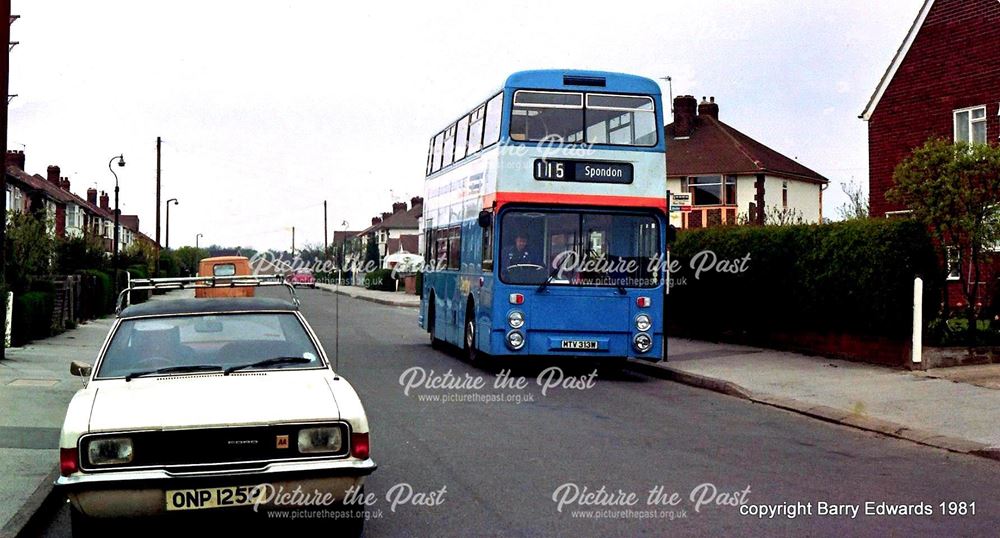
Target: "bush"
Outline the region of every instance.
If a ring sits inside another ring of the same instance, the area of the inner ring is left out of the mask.
[[[377,269],[366,274],[364,278],[364,285],[366,289],[385,291],[393,291],[396,289],[395,285],[395,281],[392,277],[392,271],[388,269]]]
[[[682,232],[672,252],[683,270],[673,278],[686,277],[686,283],[674,287],[670,295],[671,322],[686,332],[708,336],[725,332],[764,334],[775,331],[841,332],[876,336],[905,337],[911,330],[913,277],[919,275],[924,278],[925,311],[931,316],[939,307],[941,274],[933,244],[925,228],[916,222],[895,220],[855,220],[824,225],[815,225],[715,228]],[[719,260],[737,260],[749,255],[745,271],[736,273],[706,271],[695,277],[692,262],[707,263],[712,257],[707,254],[694,258],[701,251],[712,251]]]
[[[15,295],[12,320],[12,346],[21,346],[33,340],[48,337],[51,333],[51,324],[54,305],[54,294],[47,292],[33,291]]]
[[[88,270],[80,272],[84,277],[85,283],[83,293],[84,296],[83,301],[90,317],[99,317],[113,312],[117,298],[115,295],[111,276],[107,273],[97,270]]]

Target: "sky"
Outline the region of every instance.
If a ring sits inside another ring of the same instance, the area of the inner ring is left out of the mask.
[[[127,166],[118,169],[122,213],[139,215],[142,232],[154,236],[156,137],[162,137],[162,200],[179,199],[171,209],[170,247],[193,245],[199,232],[202,244],[289,249],[295,227],[297,247],[323,244],[323,200],[327,200],[329,229],[362,229],[393,203],[421,194],[428,138],[500,87],[507,74],[524,69],[570,68],[618,71],[655,78],[671,76],[673,95],[715,96],[722,121],[832,179],[824,198],[824,216],[834,217],[844,200],[841,182],[868,183],[867,125],[858,118],[918,12],[923,0],[803,1],[725,0],[637,2],[458,2],[199,1],[141,2],[129,1],[13,0],[12,12],[21,16],[11,28],[11,40],[20,42],[11,53],[8,147],[25,151],[27,172],[45,175],[47,165],[58,165],[82,198],[89,186],[111,192],[115,183],[107,165],[111,157],[124,153]]]

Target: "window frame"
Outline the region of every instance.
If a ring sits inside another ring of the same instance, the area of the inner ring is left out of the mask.
[[[954,110],[953,111],[953,142],[965,142],[969,144],[982,144],[988,142],[988,126],[986,105],[978,105]],[[967,114],[966,124],[964,126],[968,138],[965,140],[959,140],[959,136],[958,116],[961,114]],[[978,141],[973,140],[973,132],[974,124],[980,124],[981,122],[984,126],[983,135],[983,141]],[[973,118],[973,112],[982,110],[983,114],[981,118]]]
[[[958,246],[950,245],[945,247],[946,255],[946,281],[957,281],[961,280],[962,259],[961,250]]]

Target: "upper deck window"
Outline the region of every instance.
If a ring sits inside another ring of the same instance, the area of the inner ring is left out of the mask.
[[[583,93],[526,91],[515,92],[510,125],[510,138],[516,141],[539,141],[555,139],[564,142],[582,142],[583,121]]]
[[[647,96],[631,96],[600,94],[588,94],[586,106],[586,143],[637,146],[654,146],[657,141],[657,133],[654,100]]]
[[[522,91],[515,92],[510,131],[511,139],[517,141],[543,141],[550,140],[568,143],[581,143],[629,146],[653,146],[658,142],[654,100],[648,96],[566,92]]]

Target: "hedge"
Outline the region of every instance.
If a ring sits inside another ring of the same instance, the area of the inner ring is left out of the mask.
[[[816,225],[712,228],[682,232],[671,251],[682,270],[673,274],[678,283],[670,292],[670,324],[692,335],[709,336],[729,332],[764,334],[776,331],[836,332],[897,338],[907,336],[911,330],[913,277],[924,276],[925,312],[937,312],[940,300],[941,271],[932,240],[924,227],[914,221],[875,219]],[[694,256],[703,251],[712,251],[719,260],[740,260],[749,255],[744,272],[730,273],[708,270],[695,277],[694,267],[707,265],[712,255]]]
[[[12,319],[12,346],[20,346],[32,341],[50,336],[53,310],[54,310],[54,293],[38,291],[33,291],[15,295]]]
[[[373,290],[390,291],[395,291],[395,282],[392,276],[392,271],[388,269],[377,269],[366,274],[364,278],[364,284],[365,288]]]
[[[113,312],[115,306],[116,298],[112,284],[112,279],[110,274],[97,270],[85,270],[80,273],[90,277],[93,283],[93,287],[87,286],[84,289],[85,297],[83,302],[91,301],[92,307],[91,312],[95,318]]]

